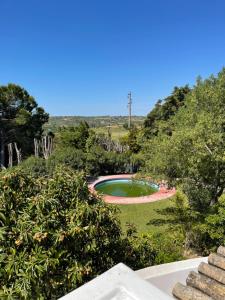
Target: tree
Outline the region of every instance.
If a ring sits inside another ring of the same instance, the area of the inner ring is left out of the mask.
[[[0,165],[5,166],[5,149],[7,144],[11,142],[16,142],[22,150],[23,155],[27,156],[33,152],[33,141],[34,137],[40,138],[43,131],[42,126],[48,119],[48,115],[43,108],[39,107],[38,106],[34,98],[28,94],[26,90],[19,86],[14,84],[9,84],[6,86],[0,86]]]
[[[129,173],[130,171],[132,174],[132,165],[136,166],[137,165],[135,161],[131,162],[131,153],[127,144],[118,142],[111,139],[107,136],[103,134],[97,134],[92,131],[86,143],[86,171],[87,173],[95,176],[113,174]]]
[[[126,135],[120,138],[120,143],[127,146],[131,153],[138,153],[140,151],[141,147],[141,146],[138,142],[138,136],[140,131],[134,126],[133,126]]]
[[[80,123],[78,126],[74,127],[62,128],[59,133],[59,145],[63,147],[73,147],[77,149],[85,150],[85,148],[86,142],[89,136],[89,126],[87,122],[80,122]]]
[[[208,245],[207,243],[208,248],[217,247],[225,244],[225,194],[223,194],[219,199],[218,203],[219,204],[215,205],[215,209],[212,214],[208,215],[205,220],[205,224],[202,227],[202,234],[206,235],[209,238],[207,239]]]
[[[200,211],[204,211],[210,206],[216,204],[225,187],[225,159],[224,155],[225,135],[225,124],[224,120],[225,112],[225,69],[216,77],[212,76],[203,82],[200,78],[192,91],[185,99],[185,104],[168,123],[172,122],[173,130],[171,137],[162,130],[157,137],[146,143],[144,152],[146,164],[145,171],[160,177],[164,177],[173,184],[181,184],[189,199],[191,207]]]
[[[178,110],[184,105],[186,96],[190,93],[191,89],[186,85],[183,87],[175,87],[171,95],[167,97],[163,100],[158,100],[155,106],[151,112],[147,115],[147,117],[144,122],[144,132],[147,137],[152,137],[157,135],[159,130],[160,124],[160,123],[164,121],[168,121],[171,117],[175,115]],[[166,130],[165,131],[169,134],[171,134],[171,128],[167,126]]]

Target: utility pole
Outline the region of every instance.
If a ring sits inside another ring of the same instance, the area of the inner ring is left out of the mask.
[[[129,92],[128,95],[128,127],[130,130],[131,126],[131,111],[132,101],[131,92]]]
[[[108,136],[111,140],[111,116],[109,120],[109,125],[107,126],[108,128]]]

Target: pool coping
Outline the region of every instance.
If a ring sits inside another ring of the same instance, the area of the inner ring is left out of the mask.
[[[175,188],[172,189],[168,189],[168,188],[164,186],[160,186],[158,191],[153,194],[147,196],[135,197],[125,197],[106,195],[102,195],[103,200],[107,203],[116,204],[133,204],[146,203],[153,202],[166,199],[172,197],[176,192]],[[94,189],[95,185],[106,180],[123,178],[127,178],[127,179],[131,178],[135,176],[135,174],[121,174],[119,175],[114,175],[102,176],[90,184],[88,185],[89,189],[92,193],[96,193],[98,192]]]

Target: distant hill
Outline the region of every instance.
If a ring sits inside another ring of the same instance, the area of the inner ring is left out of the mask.
[[[128,122],[128,117],[126,116],[89,116],[91,117],[85,116],[51,116],[48,123],[46,124],[45,125],[45,130],[49,130],[56,131],[58,127],[66,126],[64,127],[71,126],[76,126],[82,121],[86,121],[89,125],[90,127],[95,128],[99,128],[109,126],[109,125],[113,127],[116,126],[121,127]],[[146,117],[144,116],[133,116],[132,119],[133,124],[134,124],[138,127],[142,125]]]

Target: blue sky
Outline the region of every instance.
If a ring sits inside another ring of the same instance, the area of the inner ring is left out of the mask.
[[[53,115],[122,115],[127,114],[127,93],[131,90],[133,94],[133,110],[136,115],[146,115],[157,100],[170,94],[174,86],[179,86],[188,83],[193,85],[198,74],[204,78],[213,73],[217,74],[225,64],[225,0],[219,0],[88,0],[0,0],[0,84],[16,83],[26,88],[29,92],[46,111]]]

